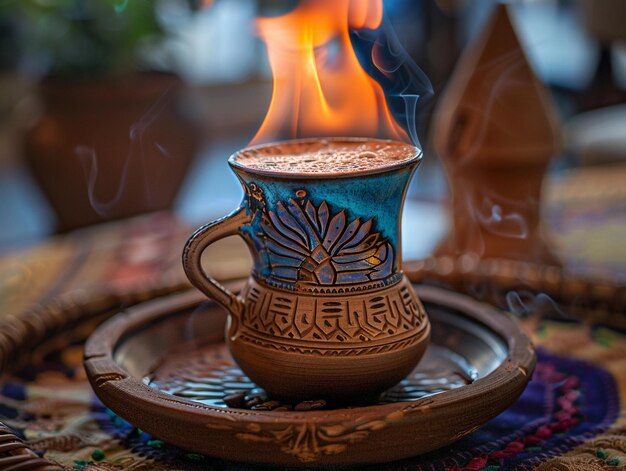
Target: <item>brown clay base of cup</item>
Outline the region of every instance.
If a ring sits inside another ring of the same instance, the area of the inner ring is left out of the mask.
[[[356,398],[373,397],[395,385],[412,371],[424,354],[428,343],[431,329],[426,312],[406,277],[402,276],[399,282],[388,286],[370,287],[362,292],[336,292],[338,287],[332,287],[332,293],[295,293],[267,287],[251,278],[241,294],[246,300],[241,324],[229,333],[228,346],[236,362],[253,381],[265,388],[272,397],[288,401],[323,399],[335,403],[351,403]]]

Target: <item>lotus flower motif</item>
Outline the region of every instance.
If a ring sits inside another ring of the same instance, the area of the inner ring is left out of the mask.
[[[269,278],[276,281],[294,283],[299,287],[318,285],[353,284],[364,283],[383,279],[393,274],[394,260],[393,246],[377,232],[373,232],[374,224],[372,218],[364,222],[357,218],[348,223],[345,209],[332,215],[325,200],[316,208],[310,200],[304,198],[299,201],[290,198],[287,202],[277,202],[275,211],[263,212],[260,224],[263,234],[264,251],[270,272]]]

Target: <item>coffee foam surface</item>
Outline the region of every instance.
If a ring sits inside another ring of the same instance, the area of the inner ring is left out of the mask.
[[[258,170],[293,173],[315,174],[319,173],[356,172],[388,167],[413,158],[417,152],[416,148],[408,144],[397,141],[369,140],[365,141],[317,140],[278,143],[244,150],[235,156],[235,162],[245,167]]]

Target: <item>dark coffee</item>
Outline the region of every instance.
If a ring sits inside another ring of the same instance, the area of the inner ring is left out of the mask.
[[[372,139],[365,140],[318,139],[320,140],[289,141],[246,149],[235,155],[234,162],[250,169],[286,173],[324,174],[335,173],[346,173],[370,171],[395,165],[404,161],[412,160],[419,152],[416,148],[404,142]]]

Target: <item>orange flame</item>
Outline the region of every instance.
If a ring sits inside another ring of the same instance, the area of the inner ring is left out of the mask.
[[[337,136],[387,137],[409,141],[406,133],[393,119],[386,103],[383,91],[379,84],[363,70],[352,47],[349,35],[349,28],[377,28],[382,20],[382,0],[302,0],[295,9],[282,16],[257,19],[256,24],[259,33],[267,45],[269,61],[273,76],[273,93],[265,119],[251,144],[266,142],[282,138]]]

